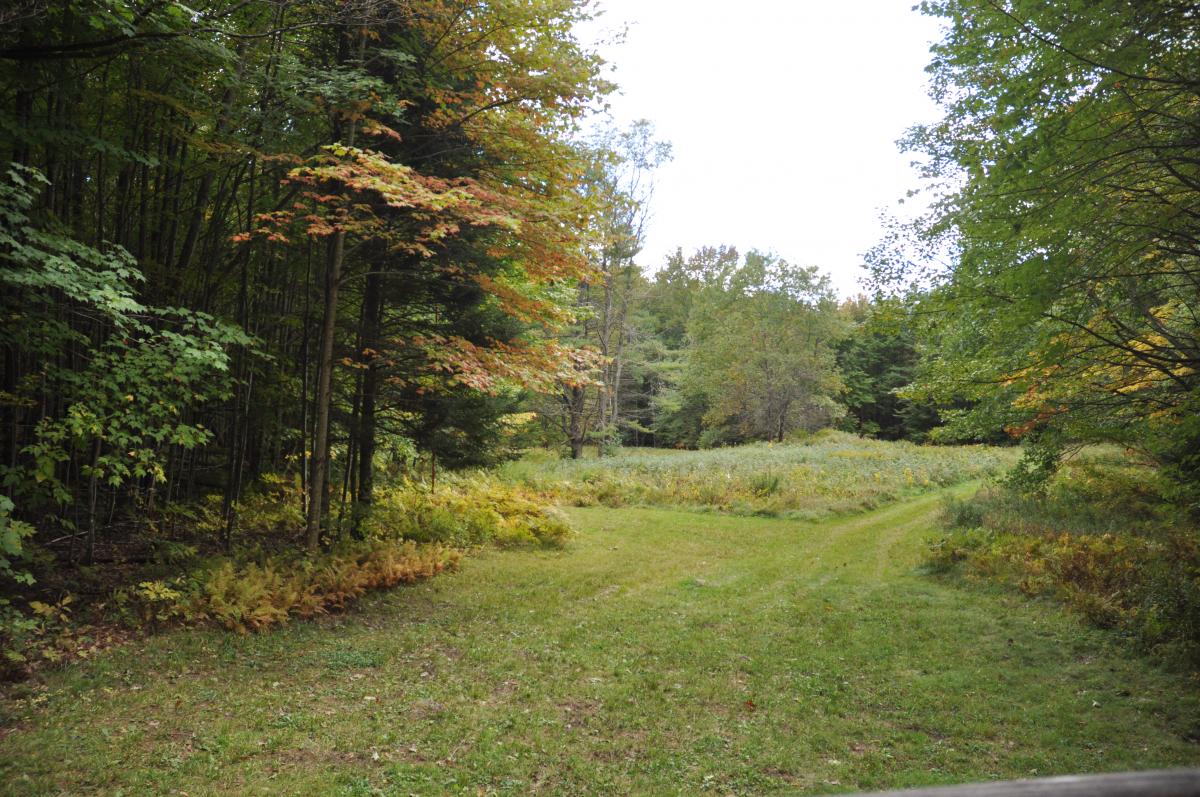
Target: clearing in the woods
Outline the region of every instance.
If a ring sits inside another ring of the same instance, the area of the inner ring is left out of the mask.
[[[0,746],[0,790],[7,794],[492,794],[741,794],[841,791],[1200,763],[1196,685],[1124,652],[1102,633],[1085,629],[1054,605],[995,590],[963,588],[919,572],[922,549],[944,496],[973,489],[963,484],[867,513],[817,522],[630,508],[570,509],[581,535],[560,552],[486,552],[468,558],[457,574],[371,598],[352,614],[254,636],[198,631],[162,635],[48,676],[48,683],[8,702]]]

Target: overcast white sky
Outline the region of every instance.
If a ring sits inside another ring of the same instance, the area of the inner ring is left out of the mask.
[[[638,261],[656,270],[670,251],[723,243],[772,251],[794,263],[818,266],[830,274],[841,295],[856,294],[863,253],[880,240],[879,210],[898,210],[897,201],[918,184],[907,157],[899,153],[894,143],[911,124],[937,118],[936,108],[925,94],[928,46],[938,35],[937,23],[910,10],[914,0],[599,0],[605,16],[579,35],[595,43],[605,31],[631,24],[624,45],[600,47],[621,90],[611,101],[613,117],[622,124],[642,117],[653,121],[659,137],[674,144],[674,160],[659,171],[646,246]]]

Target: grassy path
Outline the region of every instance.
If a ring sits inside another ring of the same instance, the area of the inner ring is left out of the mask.
[[[564,552],[488,553],[468,559],[460,573],[379,597],[353,615],[245,639],[205,631],[165,635],[53,676],[47,688],[3,707],[12,730],[0,738],[0,793],[9,794],[586,794],[737,794],[817,792],[1200,763],[1200,706],[1194,685],[1109,649],[1104,636],[1084,630],[1053,607],[998,593],[960,589],[913,573],[941,495],[935,494],[855,517],[816,524],[643,509],[581,509],[570,512],[583,534]]]

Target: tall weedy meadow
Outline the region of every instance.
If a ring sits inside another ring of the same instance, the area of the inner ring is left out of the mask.
[[[827,430],[803,442],[765,443],[700,451],[625,449],[613,457],[563,460],[545,451],[502,466],[498,472],[501,479],[530,488],[560,502],[576,504],[665,506],[748,515],[763,515],[812,520],[874,508],[905,497],[966,481],[996,475],[1015,462],[1019,454],[1013,449],[984,446],[923,446],[907,442],[885,442]]]

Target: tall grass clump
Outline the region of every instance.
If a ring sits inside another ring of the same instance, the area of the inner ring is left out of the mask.
[[[1194,520],[1172,502],[1169,485],[1151,468],[1102,452],[1086,454],[1067,463],[1039,491],[1021,490],[1011,484],[995,484],[967,500],[947,503],[944,514],[946,532],[932,543],[928,563],[936,572],[961,574],[970,579],[1007,584],[1031,596],[1046,596],[1058,599],[1093,625],[1116,630],[1141,647],[1200,668],[1200,537]]]
[[[924,446],[906,442],[886,442],[860,438],[846,433],[829,431],[799,443],[765,443],[699,451],[669,451],[658,449],[626,449],[614,456],[573,460],[534,456],[506,464],[497,471],[501,479],[558,501],[582,505],[657,505],[743,514],[815,519],[874,508],[906,497],[972,479],[998,474],[1017,459],[1015,450],[983,446]]]

